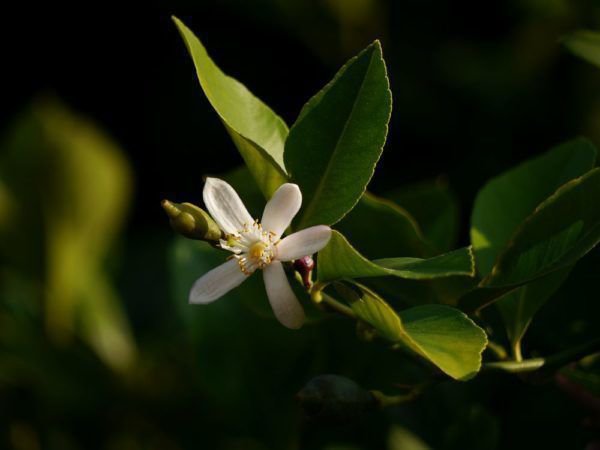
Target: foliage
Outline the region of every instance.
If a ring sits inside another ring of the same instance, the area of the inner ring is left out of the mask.
[[[259,216],[265,203],[283,182],[297,183],[303,193],[303,206],[290,228],[295,231],[315,225],[330,225],[334,231],[326,247],[314,255],[315,271],[303,273],[291,262],[285,269],[308,318],[303,329],[292,333],[277,324],[257,273],[214,305],[192,306],[185,302],[194,280],[226,259],[217,243],[222,234],[208,213],[192,203],[162,202],[177,237],[158,231],[121,233],[131,199],[131,172],[117,145],[94,124],[56,101],[38,101],[18,118],[0,148],[0,398],[12,400],[16,412],[0,411],[10,437],[0,434],[0,447],[6,440],[14,448],[74,448],[119,448],[318,449],[534,448],[553,443],[551,434],[529,434],[529,426],[546,433],[546,419],[578,429],[581,404],[592,424],[598,418],[599,347],[596,298],[600,231],[600,170],[595,145],[584,137],[569,140],[516,165],[497,170],[491,179],[472,162],[468,169],[472,185],[481,185],[472,206],[468,233],[461,233],[461,208],[453,184],[443,178],[399,186],[370,184],[385,146],[392,109],[392,94],[381,43],[376,40],[346,62],[323,88],[307,101],[290,128],[275,111],[217,65],[200,40],[180,19],[173,18],[193,63],[200,87],[245,164],[222,175],[239,193],[254,218]],[[574,32],[561,40],[567,50],[600,66],[600,41],[596,32]],[[347,24],[376,9],[375,2],[328,2]],[[69,435],[83,422],[99,440]],[[34,399],[36,408],[19,408],[22,392]],[[38,422],[48,424],[48,438],[38,439]],[[395,178],[402,168],[384,168]],[[196,443],[198,423],[204,436]]]

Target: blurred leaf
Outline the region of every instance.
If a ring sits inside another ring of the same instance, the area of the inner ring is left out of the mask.
[[[445,431],[444,439],[445,443],[444,448],[451,450],[475,449],[480,450],[494,450],[498,448],[500,437],[500,420],[480,405],[475,405],[460,405],[454,410],[459,409],[453,418],[451,423]]]
[[[286,143],[285,160],[291,177],[301,188],[304,198],[304,203],[298,223],[299,228],[320,224],[334,224],[353,208],[364,192],[383,149],[391,110],[391,95],[380,44],[377,40],[340,69],[331,82],[306,103],[292,129]]]
[[[397,425],[393,425],[390,430],[388,438],[388,450],[430,450],[430,447],[408,429]]]
[[[480,191],[476,198],[471,220],[471,239],[475,253],[477,268],[482,276],[489,274],[498,256],[504,249],[519,226],[536,208],[543,201],[565,183],[582,175],[593,168],[596,160],[596,151],[591,143],[583,139],[577,139],[561,145],[538,157],[521,164],[488,182]]]
[[[600,240],[600,209],[597,202],[600,197],[600,169],[594,169],[583,176],[567,183],[538,207],[535,211],[521,226],[514,235],[504,251],[499,257],[493,270],[482,282],[483,286],[498,287],[516,285],[535,279],[553,271],[570,266],[592,249]]]
[[[599,67],[600,67],[600,32],[581,30],[573,33],[563,38],[564,45],[574,54]]]
[[[377,402],[374,396],[351,379],[342,376],[331,374],[325,374],[313,378],[296,394],[296,398],[306,417],[314,422],[323,424],[346,423],[357,420],[366,413],[377,408]]]
[[[551,273],[543,277],[517,289],[500,298],[496,304],[499,309],[504,322],[508,338],[512,345],[516,345],[520,342],[528,328],[533,317],[545,302],[553,295],[570,273],[571,267]]]
[[[559,374],[565,378],[571,383],[582,388],[582,391],[586,391],[597,399],[599,406],[600,404],[600,367],[582,367],[578,365],[568,365],[560,370]]]
[[[456,198],[444,182],[436,181],[432,182],[424,182],[402,187],[386,194],[385,197],[393,201],[415,218],[425,237],[440,251],[447,251],[453,248],[458,237],[459,219],[459,210]]]
[[[472,276],[474,268],[471,252],[469,248],[460,249],[428,259],[410,258],[392,258],[370,261],[355,250],[341,233],[334,231],[328,245],[318,253],[318,280],[323,281],[330,281],[345,278],[357,278],[391,276],[396,276],[402,278],[421,280],[453,276]]]
[[[265,197],[270,198],[274,192],[287,178],[283,156],[284,144],[288,134],[288,128],[282,119],[238,81],[224,74],[212,60],[198,38],[179,19],[172,17],[183,39],[194,62],[198,79],[203,90],[209,101],[219,116]]]
[[[127,320],[112,287],[108,281],[102,267],[106,255],[122,225],[130,196],[131,184],[129,168],[118,147],[90,122],[77,116],[56,102],[47,101],[36,104],[31,115],[25,115],[17,127],[23,131],[22,138],[12,140],[0,163],[0,172],[8,190],[15,193],[16,211],[27,211],[26,215],[16,214],[12,219],[12,235],[16,238],[6,243],[9,251],[12,244],[15,253],[21,242],[30,238],[35,243],[35,233],[39,233],[38,254],[42,256],[43,272],[38,280],[46,297],[45,316],[50,333],[59,340],[68,339],[72,333],[79,335],[91,345],[105,362],[117,369],[129,367],[135,357],[135,346]],[[37,270],[34,266],[30,266],[33,276]],[[31,157],[35,162],[22,161]],[[39,214],[29,214],[39,210]]]
[[[466,380],[472,377],[479,371],[481,364],[481,354],[488,343],[485,332],[463,313],[456,309],[442,305],[424,305],[401,311],[399,315],[381,298],[367,287],[357,284],[360,294],[350,287],[335,285],[338,290],[348,302],[357,316],[375,328],[387,340],[404,344],[408,348],[440,368],[443,372],[456,379]]]
[[[366,191],[354,208],[337,224],[336,228],[348,238],[358,250],[369,258],[381,258],[396,255],[424,257],[429,254],[430,250],[414,218],[407,212],[390,201],[379,198]]]

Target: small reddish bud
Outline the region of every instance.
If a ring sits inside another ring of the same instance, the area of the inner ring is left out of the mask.
[[[311,273],[314,268],[314,261],[311,256],[305,256],[294,261],[293,266],[295,270],[299,273],[302,279],[304,286],[308,289],[312,286]]]

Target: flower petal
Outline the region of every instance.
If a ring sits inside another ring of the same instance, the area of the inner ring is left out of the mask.
[[[307,255],[311,255],[317,252],[326,246],[331,236],[331,230],[328,226],[322,225],[317,225],[294,233],[281,240],[277,245],[276,259],[282,261],[288,261],[297,259]]]
[[[301,207],[302,197],[299,187],[295,184],[289,183],[285,183],[279,187],[265,207],[261,222],[264,230],[274,232],[277,238],[281,236]]]
[[[299,329],[302,325],[305,317],[303,309],[290,286],[282,265],[279,261],[275,261],[263,269],[263,276],[268,298],[276,318],[285,326],[292,329]]]
[[[247,277],[241,270],[237,259],[233,258],[228,261],[218,266],[201,277],[194,283],[189,295],[189,303],[198,304],[206,304],[218,299],[234,288],[240,285]]]
[[[244,225],[249,225],[254,221],[236,192],[230,185],[221,179],[208,177],[206,180],[203,192],[203,196],[204,202],[209,212],[215,221],[224,232],[230,234],[235,234],[244,228]]]

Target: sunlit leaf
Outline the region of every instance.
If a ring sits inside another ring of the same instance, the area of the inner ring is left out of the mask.
[[[485,332],[463,313],[457,309],[442,305],[425,305],[404,310],[400,314],[406,332],[413,342],[413,348],[436,365],[443,371],[454,378],[464,380],[471,378],[478,372],[481,366],[481,354],[487,345],[487,338]]]
[[[282,119],[238,81],[222,72],[210,57],[199,39],[178,18],[173,19],[186,45],[195,65],[198,79],[205,94],[222,121],[245,162],[264,195],[269,198],[280,184],[285,182],[287,176],[283,157],[284,145],[288,132],[288,128]]]
[[[382,337],[392,342],[401,343],[409,349],[431,362],[451,377],[461,380],[469,379],[479,371],[481,364],[481,354],[487,344],[485,332],[463,313],[456,309],[441,305],[428,305],[411,308],[397,313],[380,297],[365,286],[359,285],[354,288],[335,286],[349,303],[355,314],[378,331]]]
[[[474,268],[470,248],[464,248],[428,259],[410,258],[388,258],[380,260],[370,261],[355,250],[341,233],[333,231],[332,236],[327,246],[319,252],[318,261],[318,277],[320,281],[329,281],[346,278],[365,278],[370,277],[393,276],[409,279],[422,280],[453,276],[472,276]]]
[[[359,286],[359,291],[340,283],[335,285],[336,289],[350,305],[357,317],[375,328],[382,337],[390,341],[395,342],[402,341],[405,337],[405,332],[400,318],[396,312],[381,298],[372,291],[364,286]]]
[[[313,225],[336,223],[358,202],[373,174],[374,168],[381,154],[387,133],[387,126],[391,111],[391,95],[380,44],[377,40],[343,66],[328,85],[307,102],[291,130],[285,146],[285,161],[292,180],[300,186],[304,197],[304,204],[298,220],[299,229]]]

